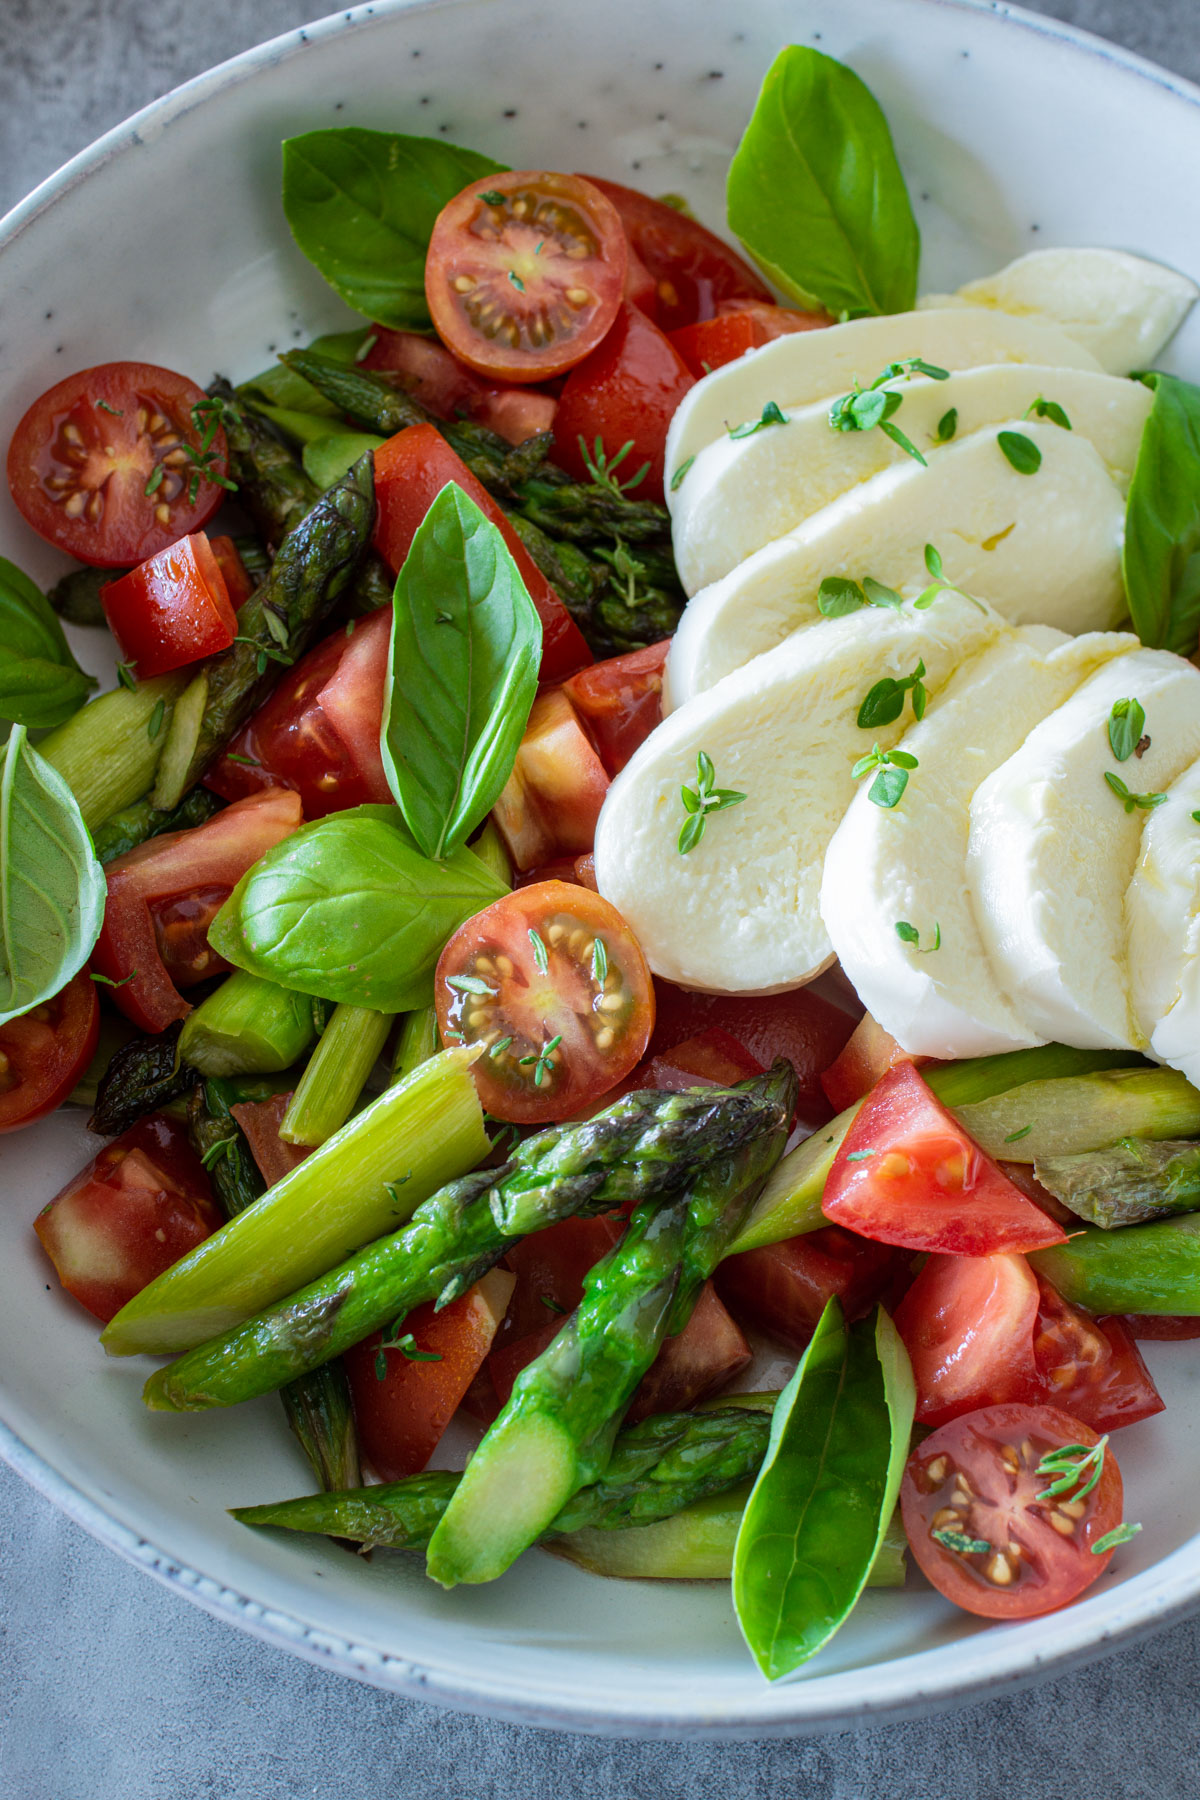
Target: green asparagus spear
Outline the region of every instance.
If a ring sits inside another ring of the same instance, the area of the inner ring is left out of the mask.
[[[493,1580],[548,1527],[572,1495],[604,1473],[624,1410],[668,1332],[683,1329],[701,1285],[737,1232],[765,1177],[781,1155],[795,1105],[796,1079],[790,1064],[783,1062],[741,1090],[761,1098],[766,1115],[757,1134],[737,1150],[703,1164],[684,1190],[667,1200],[639,1204],[620,1243],[585,1277],[583,1301],[540,1357],[520,1372],[509,1400],[479,1446],[428,1547],[427,1572],[444,1586]]]
[[[322,1004],[309,996],[280,986],[243,970],[235,970],[189,1014],[182,1027],[180,1054],[205,1076],[276,1073],[299,1061],[317,1036],[318,1023],[315,1009]]]
[[[1038,1159],[1033,1169],[1037,1180],[1076,1215],[1107,1230],[1173,1214],[1200,1210],[1200,1144],[1184,1141],[1126,1138],[1106,1149]]]
[[[197,787],[172,811],[161,811],[153,807],[149,799],[143,799],[110,816],[92,833],[97,858],[104,864],[142,843],[163,833],[190,829],[205,822],[223,806],[224,802],[209,790]]]
[[[603,1212],[616,1205],[677,1191],[704,1165],[762,1136],[775,1111],[762,1094],[735,1088],[672,1093],[644,1090],[626,1096],[588,1122],[548,1128],[521,1144],[507,1163],[451,1181],[416,1208],[402,1230],[371,1243],[328,1274],[225,1334],[200,1345],[148,1379],[143,1397],[153,1409],[186,1411],[231,1405],[269,1391],[358,1342],[374,1329],[432,1299],[446,1305],[495,1264],[512,1241],[574,1214]]]
[[[187,1094],[199,1078],[196,1070],[177,1060],[180,1026],[177,1022],[159,1035],[137,1037],[114,1053],[99,1084],[88,1129],[101,1136],[115,1136],[125,1131],[140,1118]]]
[[[304,1071],[280,1127],[280,1136],[285,1142],[313,1147],[329,1139],[349,1118],[392,1027],[393,1015],[344,1004],[336,1007]]]
[[[118,568],[81,567],[68,572],[47,592],[47,597],[55,611],[67,621],[80,626],[107,626],[107,621],[100,595],[103,586],[119,579],[129,571]]]
[[[1200,1316],[1200,1213],[1192,1213],[1114,1230],[1093,1226],[1071,1235],[1067,1244],[1030,1254],[1030,1263],[1070,1302],[1099,1314],[1124,1313]]]

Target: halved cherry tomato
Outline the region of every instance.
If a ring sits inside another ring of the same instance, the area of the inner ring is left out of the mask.
[[[496,1118],[525,1124],[573,1116],[621,1082],[642,1056],[655,1022],[653,986],[644,956],[623,918],[610,903],[580,887],[549,881],[505,896],[465,923],[442,952],[435,976],[435,1003],[444,1042],[486,1042],[488,1049],[472,1069],[483,1105]]]
[[[748,299],[771,303],[774,296],[756,271],[722,240],[697,221],[664,202],[599,177],[589,176],[588,180],[608,197],[617,209],[632,249],[656,281],[656,319],[664,330],[673,330],[714,316],[720,302],[731,299]]]
[[[835,1060],[825,1069],[820,1078],[822,1088],[835,1112],[841,1112],[868,1093],[885,1074],[898,1063],[909,1062],[916,1066],[925,1062],[927,1058],[910,1056],[898,1043],[870,1014],[864,1013]]]
[[[230,1110],[244,1134],[257,1167],[268,1187],[275,1185],[312,1153],[311,1147],[284,1142],[279,1134],[279,1129],[292,1098],[292,1092],[282,1092],[264,1100],[241,1102],[232,1106]]]
[[[827,1218],[873,1239],[916,1251],[980,1256],[1003,1251],[1027,1251],[1067,1241],[1063,1229],[1015,1187],[938,1100],[910,1062],[895,1065],[873,1089],[849,1129],[827,1178],[821,1207]]]
[[[228,648],[237,633],[236,617],[221,568],[203,531],[178,540],[101,590],[101,604],[124,660],[131,665],[139,679],[148,679]]]
[[[517,870],[528,870],[562,857],[584,854],[592,849],[597,819],[610,783],[607,773],[592,748],[563,689],[544,690],[535,701],[509,777],[493,809],[493,817]]]
[[[485,426],[515,445],[552,427],[557,397],[528,386],[503,386],[489,383],[460,361],[436,339],[377,326],[373,328],[374,343],[362,361],[363,368],[397,374],[401,386],[440,419],[451,420],[465,416]]]
[[[208,541],[224,580],[229,599],[236,613],[256,589],[234,539],[226,535],[212,536]]]
[[[604,341],[571,371],[563,387],[554,421],[554,459],[583,482],[592,478],[585,456],[595,462],[597,439],[609,464],[620,455],[612,479],[627,484],[634,498],[662,501],[666,433],[677,407],[695,382],[692,373],[663,331],[625,301]],[[644,464],[647,472],[635,480]]]
[[[893,1284],[907,1260],[901,1252],[832,1226],[731,1257],[721,1264],[717,1277],[718,1290],[729,1309],[744,1325],[764,1331],[798,1352],[806,1347],[829,1299],[836,1294],[848,1319],[860,1318]]]
[[[1038,1275],[1039,1305],[1033,1340],[1034,1361],[1046,1399],[1100,1431],[1113,1430],[1161,1412],[1165,1407],[1127,1325],[1118,1318],[1097,1319],[1065,1300],[1044,1278]]]
[[[35,1219],[35,1230],[65,1289],[93,1315],[106,1322],[153,1279],[219,1228],[223,1220],[212,1198],[207,1176],[188,1141],[185,1128],[160,1115],[152,1113],[110,1143],[53,1198]]]
[[[375,453],[376,521],[373,544],[397,574],[434,499],[449,482],[456,482],[500,531],[534,603],[543,629],[541,679],[545,682],[559,681],[594,660],[585,640],[566,609],[499,508],[432,424],[408,427],[381,446]]]
[[[238,799],[276,785],[298,792],[306,820],[368,802],[388,804],[392,797],[382,765],[379,743],[391,626],[391,609],[386,607],[357,622],[349,637],[342,628],[315,646],[291,668],[205,776],[205,785],[228,800]]]
[[[599,343],[613,322],[625,283],[627,262],[626,238],[616,208],[589,180],[553,172],[512,171],[489,175],[469,185],[444,207],[435,222],[426,258],[425,290],[434,325],[443,342],[472,369],[511,381],[537,381],[569,369]]]
[[[599,662],[573,676],[564,685],[564,691],[586,725],[608,774],[615,777],[662,718],[662,676],[671,640],[666,640],[623,655]]]
[[[56,996],[0,1026],[0,1133],[20,1129],[51,1112],[68,1097],[96,1050],[100,1012],[96,989],[86,970],[76,975]]]
[[[639,1384],[625,1417],[629,1425],[653,1414],[687,1411],[720,1392],[751,1363],[753,1353],[743,1332],[722,1303],[711,1281],[704,1283],[684,1330],[664,1341],[655,1360]]]
[[[211,477],[226,477],[227,451],[224,430],[217,428],[202,458],[203,414],[193,410],[210,404],[202,389],[186,377],[155,365],[118,361],[85,369],[58,382],[35,401],[18,424],[9,448],[6,473],[15,505],[36,532],[71,556],[92,566],[122,568],[144,561],[179,538],[200,530],[223,499],[223,487]]]
[[[103,927],[92,957],[93,967],[115,984],[108,989],[115,1003],[144,1031],[159,1032],[192,1010],[174,985],[163,955],[162,926],[165,904],[186,895],[199,897],[206,912],[202,933],[243,874],[271,847],[297,829],[303,819],[298,796],[279,787],[234,803],[198,827],[153,838],[114,859],[106,868],[108,894]]]
[[[494,1268],[458,1299],[436,1312],[432,1302],[417,1308],[385,1334],[377,1332],[345,1353],[344,1359],[364,1461],[385,1481],[399,1480],[423,1470],[487,1355],[513,1286],[513,1276]]]
[[[1090,1463],[1082,1460],[1102,1443],[1095,1432],[1057,1407],[1004,1404],[976,1410],[940,1428],[911,1452],[901,1486],[902,1517],[909,1543],[923,1574],[948,1598],[971,1613],[991,1618],[1037,1617],[1071,1602],[1105,1571],[1112,1551],[1095,1552],[1099,1542],[1121,1522],[1124,1486],[1110,1445]],[[1079,1477],[1056,1494],[1048,1492],[1063,1472],[1059,1464],[1044,1469],[1043,1458],[1066,1449],[1078,1455]],[[1086,1494],[1084,1490],[1099,1464],[1099,1480]]]

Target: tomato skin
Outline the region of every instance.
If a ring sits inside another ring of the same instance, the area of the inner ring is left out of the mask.
[[[220,535],[208,539],[210,548],[222,575],[231,605],[236,613],[254,591],[255,587],[235,542],[232,537]]]
[[[592,850],[596,824],[609,784],[608,776],[586,737],[563,688],[543,690],[535,701],[509,777],[491,812],[517,871],[525,871],[567,856],[574,857]]]
[[[148,679],[228,648],[237,633],[237,621],[222,571],[204,533],[196,533],[172,544],[101,590],[101,603],[123,659],[133,667],[139,679]]]
[[[746,298],[730,298],[718,302],[716,312],[718,319],[745,315],[752,320],[762,343],[799,332],[826,328],[836,323],[830,314],[822,312],[808,312]]]
[[[1076,1500],[1074,1487],[1047,1498],[1046,1489],[1054,1477],[1037,1471],[1043,1456],[1076,1444],[1093,1450],[1100,1440],[1092,1429],[1056,1407],[1004,1404],[978,1409],[938,1429],[909,1455],[899,1498],[905,1530],[920,1569],[940,1592],[966,1610],[989,1619],[1038,1617],[1071,1602],[1105,1570],[1113,1552],[1093,1553],[1093,1546],[1121,1521],[1124,1485],[1111,1446],[1106,1447],[1099,1483],[1083,1500]],[[931,1532],[946,1528],[989,1545],[986,1552],[970,1556],[937,1541]],[[991,1574],[997,1552],[1002,1567],[998,1578]],[[955,1481],[959,1472],[968,1485],[966,1494]],[[1017,1557],[1007,1551],[1013,1542],[1021,1547]]]
[[[224,498],[221,485],[201,477],[194,502],[188,501],[193,465],[168,466],[164,459],[182,445],[200,446],[191,408],[206,401],[204,391],[186,377],[155,365],[118,361],[84,369],[56,383],[31,405],[14,431],[7,458],[7,476],[13,501],[28,523],[49,543],[93,567],[129,568],[204,526]],[[227,449],[224,432],[219,428],[210,443],[212,473],[226,475]],[[157,467],[164,471],[151,495],[144,491]]]
[[[379,1331],[346,1352],[344,1358],[363,1458],[383,1481],[400,1480],[424,1469],[453,1415],[486,1358],[513,1285],[513,1277],[496,1268],[439,1312],[428,1302],[405,1316],[398,1335],[411,1334],[417,1349],[436,1354],[438,1361],[409,1360],[399,1348],[382,1349]],[[382,1354],[386,1368],[381,1379],[377,1373],[377,1358]]]
[[[541,678],[544,683],[558,682],[593,660],[586,643],[564,605],[532,559],[500,509],[432,425],[411,426],[384,443],[375,454],[377,514],[373,543],[394,573],[398,573],[433,500],[447,483],[455,482],[499,530],[529,592],[543,627]]]
[[[574,675],[564,685],[565,693],[584,722],[609,775],[616,776],[662,719],[663,671],[670,646],[669,640],[594,664]]]
[[[891,1068],[904,1061],[918,1066],[930,1059],[910,1056],[869,1014],[864,1013],[836,1058],[821,1075],[821,1086],[835,1112],[841,1112],[866,1095]]]
[[[239,1102],[231,1107],[232,1114],[245,1136],[255,1163],[268,1187],[274,1186],[312,1153],[312,1147],[285,1142],[279,1135],[279,1128],[293,1096],[291,1092],[282,1092],[262,1101]]]
[[[435,973],[435,1006],[444,1043],[484,1042],[491,1048],[471,1069],[482,1102],[492,1117],[521,1124],[575,1117],[622,1082],[642,1056],[654,1025],[654,990],[644,955],[622,917],[610,903],[580,886],[549,881],[514,891],[467,921],[447,944]],[[601,964],[594,947],[598,939],[605,953]]]
[[[691,371],[663,331],[625,301],[604,341],[571,371],[563,388],[554,422],[554,459],[581,481],[590,480],[580,441],[591,457],[597,437],[610,460],[628,443],[633,444],[617,470],[617,480],[630,480],[645,462],[650,467],[631,490],[635,498],[662,502],[666,435],[674,412],[695,381]]]
[[[757,327],[751,315],[736,314],[705,320],[671,331],[669,335],[671,342],[697,381],[713,370],[738,360],[751,349],[759,347],[766,339]]]
[[[1033,1339],[1033,1357],[1044,1397],[1099,1431],[1111,1431],[1161,1412],[1165,1407],[1127,1325],[1118,1318],[1096,1319],[1064,1299],[1043,1277],[1038,1276],[1039,1304]]]
[[[1123,1315],[1122,1322],[1134,1340],[1166,1341],[1185,1341],[1200,1337],[1200,1317],[1171,1315]]]
[[[628,254],[620,217],[611,201],[587,178],[543,171],[496,172],[468,185],[443,208],[433,227],[425,265],[426,298],[438,337],[471,369],[512,382],[537,381],[569,369],[598,344],[612,324],[625,285]]]
[[[849,1128],[826,1182],[821,1208],[827,1218],[869,1237],[915,1251],[979,1256],[1005,1251],[1025,1251],[1067,1241],[1063,1229],[1015,1187],[936,1098],[910,1062],[895,1065],[873,1089]]]
[[[186,1129],[162,1115],[152,1113],[110,1143],[41,1210],[33,1226],[65,1289],[92,1314],[106,1323],[140,1290],[221,1226],[223,1219],[212,1199],[207,1176],[187,1139]]]
[[[806,1347],[829,1299],[836,1294],[848,1319],[861,1318],[891,1286],[905,1261],[901,1253],[833,1226],[726,1258],[716,1276],[718,1291],[734,1316],[745,1326],[763,1331],[798,1353]]]
[[[191,1007],[174,986],[161,956],[154,915],[155,906],[202,889],[226,898],[241,877],[267,850],[298,828],[303,819],[298,796],[278,787],[236,802],[200,826],[150,839],[106,865],[108,893],[103,927],[91,959],[94,967],[116,985],[109,990],[115,1003],[141,1030],[156,1033],[189,1014]]]
[[[556,397],[533,388],[490,384],[451,354],[438,340],[375,325],[373,345],[360,364],[365,369],[399,374],[402,386],[436,416],[446,421],[465,416],[489,428],[516,446],[535,434],[551,429],[557,404]]]
[[[681,1091],[697,1085],[729,1086],[762,1074],[765,1069],[728,1032],[716,1027],[710,1027],[666,1053],[647,1059],[636,1085],[666,1091]]]
[[[608,180],[591,175],[587,179],[613,201],[633,250],[655,281],[657,321],[664,330],[672,330],[714,317],[720,302],[743,298],[772,304],[773,294],[755,270],[713,232],[670,205]]]
[[[53,998],[0,1026],[0,1133],[21,1129],[55,1110],[70,1094],[96,1051],[101,1011],[95,985],[83,969]]]
[[[1043,1397],[1033,1354],[1033,1335],[1039,1308],[1039,1287],[1023,1255],[1001,1254],[982,1257],[931,1255],[895,1311],[893,1320],[908,1352],[917,1389],[916,1419],[923,1425],[938,1426],[984,1405],[1011,1402],[1033,1403]]]
[[[723,1304],[710,1280],[701,1289],[687,1323],[681,1332],[664,1340],[657,1357],[637,1387],[624,1420],[629,1425],[653,1414],[688,1411],[720,1392],[750,1364],[753,1354],[745,1335]]]

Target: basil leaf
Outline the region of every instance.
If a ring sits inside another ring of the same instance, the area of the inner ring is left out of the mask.
[[[416,534],[396,584],[380,747],[387,780],[419,849],[436,860],[451,854],[488,813],[508,779],[536,695],[543,634],[537,612],[499,531],[456,483],[450,482],[436,496]]]
[[[741,1630],[763,1674],[774,1681],[807,1661],[834,1635],[857,1601],[892,1516],[909,1445],[916,1395],[908,1357],[889,1317],[881,1310],[847,1330],[837,1298],[830,1299],[801,1362],[776,1404],[766,1456],[743,1514],[734,1554],[733,1598]]]
[[[368,805],[337,813],[304,827],[274,847],[243,877],[210,926],[209,941],[230,963],[285,986],[332,1000],[388,1012],[411,1011],[430,1002],[433,970],[445,942],[465,920],[510,890],[468,850],[462,848],[440,865],[421,856],[395,807]]]
[[[16,725],[9,737],[0,766],[0,1025],[54,996],[83,967],[100,933],[107,890],[106,881],[73,794],[61,776],[28,745],[25,726]]]
[[[454,196],[481,176],[505,168],[493,159],[439,140],[346,127],[313,131],[283,142],[283,209],[297,245],[347,304],[379,323],[401,329],[429,328],[424,282],[426,253],[436,216]]]
[[[65,722],[84,702],[96,681],[81,670],[69,648],[56,614],[32,580],[15,565],[0,556],[0,719],[35,729],[49,728]]]
[[[1144,427],[1127,503],[1123,557],[1125,591],[1133,627],[1144,644],[1190,655],[1195,648],[1200,622],[1200,388],[1169,374],[1151,372],[1140,377],[1154,392],[1154,404]]]
[[[792,45],[781,52],[767,73],[752,117],[732,162],[727,185],[729,226],[774,283],[800,304],[820,304],[836,317],[908,311],[916,299],[920,236],[885,117],[869,89],[849,68],[815,50]]]

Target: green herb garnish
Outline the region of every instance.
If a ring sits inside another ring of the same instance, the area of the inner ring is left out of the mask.
[[[627,440],[611,458],[607,457],[601,436],[595,437],[592,451],[590,453],[582,434],[577,439],[583,461],[593,482],[619,497],[636,486],[645,478],[650,466],[647,460],[634,474],[622,481],[616,477],[615,471],[634,449],[633,439]]]
[[[1116,700],[1113,704],[1107,726],[1109,740],[1112,751],[1118,762],[1125,762],[1133,755],[1142,739],[1146,720],[1144,709],[1136,698]]]
[[[897,380],[906,380],[916,373],[939,381],[949,379],[949,372],[918,357],[890,363],[865,390],[856,383],[854,390],[835,401],[829,413],[829,425],[837,431],[864,431],[877,428],[922,465],[926,467],[926,459],[906,435],[890,421],[903,402],[903,394],[885,384]]]
[[[920,951],[920,931],[908,921],[900,920],[895,923],[895,932],[902,942],[912,945],[921,954],[927,954],[939,949],[941,945],[940,923],[935,921],[933,941],[924,951]]]
[[[678,466],[671,479],[669,486],[671,492],[677,491],[696,459],[695,453]]]
[[[934,1540],[948,1549],[959,1554],[986,1554],[994,1549],[990,1542],[950,1528],[938,1528],[931,1531],[930,1535]]]
[[[535,928],[529,928],[528,935],[532,949],[536,967],[541,974],[546,974],[548,970],[548,955],[545,943]]]
[[[553,1053],[562,1042],[562,1034],[557,1034],[543,1045],[540,1051],[519,1058],[520,1066],[534,1065],[534,1085],[539,1088],[553,1068]]]
[[[875,804],[889,811],[897,805],[907,786],[910,771],[918,767],[918,759],[909,753],[898,750],[882,752],[877,743],[868,755],[861,758],[854,764],[851,773],[856,780],[873,770],[877,772],[867,796]]]
[[[1164,793],[1132,793],[1123,780],[1112,771],[1104,771],[1104,779],[1111,789],[1122,801],[1127,814],[1132,813],[1135,809],[1152,810],[1166,802],[1168,796]]]
[[[1038,395],[1026,410],[1024,418],[1034,417],[1047,420],[1068,431],[1072,429],[1070,420],[1061,405]]]
[[[681,800],[688,816],[681,827],[677,842],[678,853],[685,856],[701,841],[708,815],[728,808],[744,801],[747,797],[745,792],[715,788],[715,768],[711,760],[703,751],[697,756],[697,785],[695,789],[685,786],[681,787]]]
[[[914,717],[919,721],[923,718],[927,700],[927,692],[922,679],[926,672],[923,660],[919,660],[912,674],[900,679],[884,677],[874,684],[862,701],[857,716],[857,725],[864,730],[896,722],[903,710],[905,695],[911,690]]]
[[[1039,470],[1042,460],[1042,453],[1036,444],[1023,434],[1010,431],[1000,431],[997,442],[1003,454],[1015,471],[1024,475],[1032,475]]]
[[[740,439],[748,437],[767,427],[774,425],[785,425],[788,421],[787,416],[775,401],[767,401],[758,420],[741,424],[729,430],[728,436],[732,439]]]
[[[942,416],[938,423],[934,440],[937,445],[943,445],[951,441],[956,435],[958,419],[957,408],[952,407]]]

